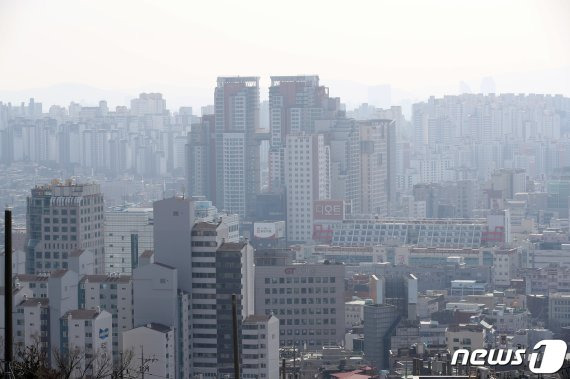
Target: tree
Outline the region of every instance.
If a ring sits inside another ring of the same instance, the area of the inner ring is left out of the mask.
[[[12,374],[17,378],[31,379],[40,378],[52,379],[59,378],[58,372],[50,367],[46,349],[42,347],[42,345],[38,336],[33,336],[33,344],[27,345],[20,344],[15,346],[14,359],[12,366]],[[3,375],[4,363],[3,361],[0,370]]]

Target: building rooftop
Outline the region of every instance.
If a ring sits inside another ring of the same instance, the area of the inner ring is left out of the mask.
[[[77,257],[82,255],[85,251],[84,249],[76,249],[72,251],[70,255],[72,257]]]
[[[144,327],[157,331],[161,333],[167,333],[171,331],[172,329],[168,326],[158,323],[157,323],[152,322],[145,325],[144,326]]]
[[[244,319],[244,323],[247,323],[262,322],[270,320],[273,315],[262,315],[256,314],[258,315],[253,315],[247,316],[245,320]]]
[[[49,304],[49,299],[47,298],[29,298],[24,300],[18,305],[26,307],[31,306],[36,306],[39,304],[43,307],[48,306]]]
[[[131,281],[131,275],[118,275],[108,274],[106,275],[87,275],[83,276],[80,282],[85,283],[92,282],[98,283],[111,282],[118,283],[116,282],[123,283],[127,283]]]
[[[240,242],[236,243],[232,242],[226,242],[221,245],[217,250],[218,251],[241,251],[246,244],[245,242]]]
[[[195,230],[202,230],[200,231],[209,230],[216,230],[220,224],[220,223],[201,222],[197,222],[192,229]]]
[[[154,255],[154,250],[146,250],[139,256],[142,258],[149,258]]]
[[[159,266],[162,267],[172,270],[175,270],[176,268],[159,262],[154,262],[154,264]]]
[[[64,318],[70,317],[74,319],[83,319],[85,320],[94,319],[101,313],[99,310],[93,309],[75,309],[77,310],[72,310],[67,312],[63,317]]]

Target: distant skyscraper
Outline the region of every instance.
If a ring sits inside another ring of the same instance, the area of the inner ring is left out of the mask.
[[[287,136],[291,133],[303,132],[312,134],[315,130],[314,120],[334,118],[340,107],[339,98],[329,98],[328,88],[319,85],[319,76],[271,76],[271,86],[269,90],[269,122],[271,135],[270,140],[269,163],[269,189],[273,191],[278,190],[285,185],[284,150]]]
[[[137,99],[131,99],[131,114],[138,116],[153,115],[162,115],[166,109],[166,101],[162,98],[162,94],[158,93],[141,93]]]
[[[216,173],[215,128],[215,115],[203,115],[199,124],[193,124],[190,133],[188,133],[186,148],[186,163],[187,193],[192,196],[204,196],[208,199],[215,200],[216,192]]]
[[[259,77],[219,77],[215,91],[215,125],[216,141],[215,145],[216,189],[215,203],[218,208],[245,217],[254,210],[255,198],[260,189],[260,173],[259,142],[256,138],[256,132],[259,127]]]
[[[312,240],[313,220],[313,205],[316,200],[330,199],[330,152],[324,141],[324,136],[320,134],[309,135],[302,133],[298,133],[287,136],[285,154],[285,173],[287,204],[287,235],[289,241],[305,242]]]
[[[38,272],[48,272],[62,268],[68,269],[72,252],[79,250],[91,250],[94,258],[94,274],[100,274],[104,273],[104,203],[99,184],[75,184],[71,182],[61,183],[56,181],[49,185],[39,186],[32,189],[32,196],[27,198],[27,222],[28,236],[26,260],[26,271],[31,274]]]

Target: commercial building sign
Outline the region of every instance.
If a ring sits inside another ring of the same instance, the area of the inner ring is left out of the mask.
[[[344,218],[344,200],[318,200],[314,202],[313,211],[313,220],[329,220],[342,221]]]
[[[284,238],[285,234],[285,221],[277,221],[273,222],[254,222],[254,238],[261,239],[275,239]]]

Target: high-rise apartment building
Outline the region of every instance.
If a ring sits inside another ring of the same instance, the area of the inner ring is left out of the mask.
[[[104,271],[104,203],[99,184],[76,184],[69,181],[62,183],[55,181],[49,185],[38,186],[32,189],[31,196],[27,200],[27,225],[28,233],[26,263],[26,271],[30,274],[68,268],[72,252],[76,250],[89,250],[93,252],[94,266],[94,272],[101,275]]]
[[[356,128],[358,143],[349,145],[357,150],[350,149],[349,162],[349,179],[347,183],[347,193],[352,206],[352,212],[356,214],[366,214],[387,215],[392,180],[394,182],[395,167],[390,167],[394,161],[391,149],[395,149],[395,129],[392,121],[388,120],[357,121]]]
[[[186,154],[186,167],[187,189],[189,195],[194,196],[204,196],[208,199],[215,199],[216,193],[216,187],[215,185],[216,175],[215,124],[215,115],[203,115],[200,123],[192,125],[191,132],[187,135]]]
[[[153,208],[120,208],[105,213],[105,273],[122,273],[129,274],[132,272],[132,268],[138,266],[138,258],[144,251],[153,249]]]
[[[162,94],[158,93],[141,93],[138,98],[131,100],[131,114],[139,116],[152,115],[162,115],[166,109],[166,101],[162,98]]]
[[[259,77],[219,77],[215,91],[215,184],[216,191],[215,204],[219,209],[238,214],[242,217],[254,211],[255,197],[260,189],[260,169],[259,142],[256,138],[256,132],[259,127]]]
[[[324,136],[320,134],[295,133],[288,136],[285,151],[285,173],[287,204],[287,235],[289,241],[305,242],[312,240],[313,222],[313,205],[316,200],[330,199],[330,149],[325,145]]]
[[[338,98],[330,98],[328,88],[320,85],[318,76],[314,75],[307,76],[272,76],[269,91],[269,114],[270,136],[269,165],[269,191],[277,191],[285,186],[285,155],[286,139],[289,134],[302,132],[309,133],[315,133],[315,120],[334,119],[340,109],[340,102]]]

